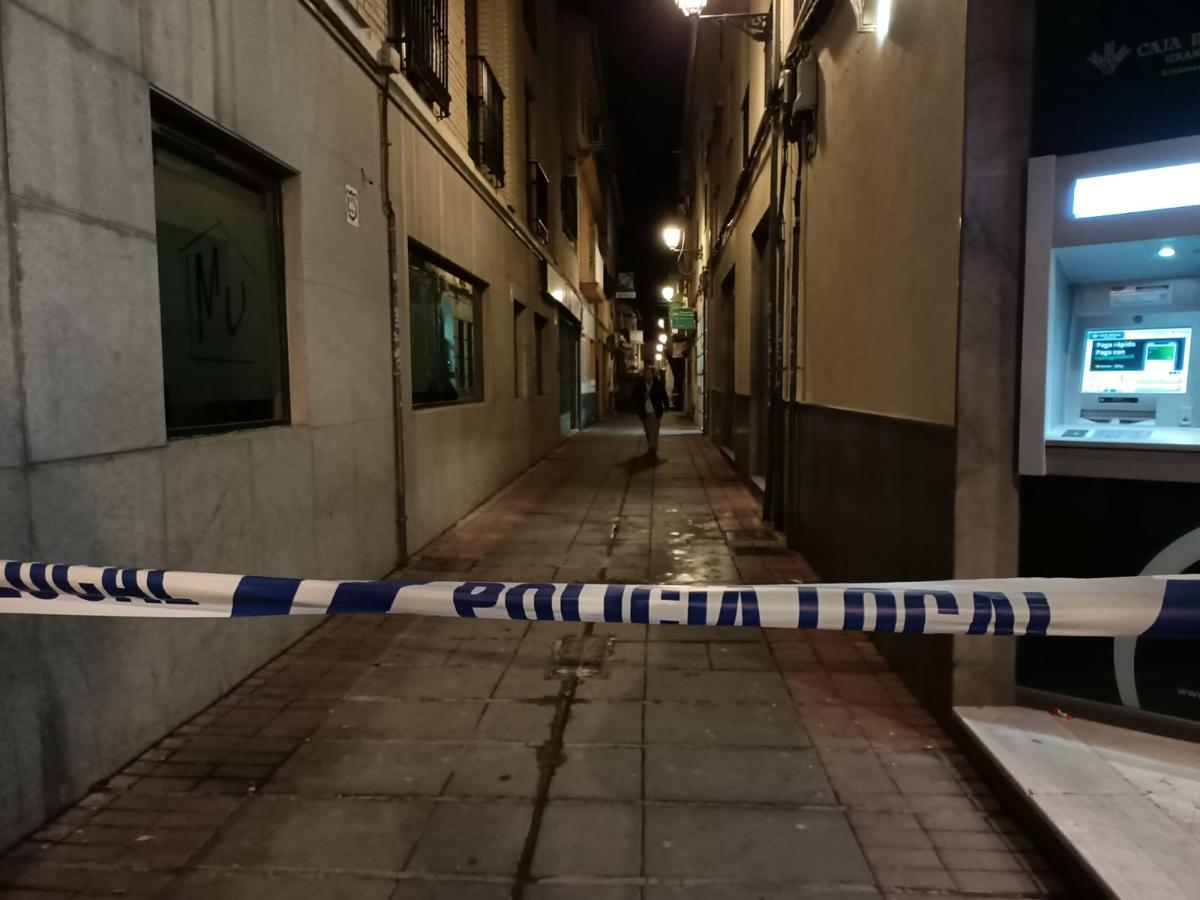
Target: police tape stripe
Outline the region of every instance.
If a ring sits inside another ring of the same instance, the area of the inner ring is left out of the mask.
[[[914,633],[1089,636],[1200,636],[1200,576],[1149,576],[1095,579],[1001,579],[879,584],[689,585],[604,585],[478,582],[331,581],[12,562],[0,562],[0,613],[145,617],[250,617],[316,614],[409,614],[491,619],[739,626]]]

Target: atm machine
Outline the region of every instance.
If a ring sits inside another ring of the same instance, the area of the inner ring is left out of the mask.
[[[1030,162],[1022,374],[1020,472],[1035,476],[1051,474],[1200,482],[1200,139],[1186,139],[1065,157],[1039,157]]]
[[[1029,162],[1018,463],[1022,481],[1022,574],[1083,576],[1200,571],[1200,138],[1185,138],[1068,156],[1034,158]],[[1194,642],[1155,642],[1086,640],[1021,644],[1018,686],[1200,722],[1200,647]]]

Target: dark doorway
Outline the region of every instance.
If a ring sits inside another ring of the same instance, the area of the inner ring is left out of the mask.
[[[580,388],[580,340],[581,332],[579,324],[560,313],[559,320],[559,365],[560,387],[560,412],[561,428],[564,433],[579,429],[581,405]]]
[[[739,398],[740,403],[748,404],[748,458],[744,465],[739,465],[739,470],[756,482],[760,488],[765,488],[766,456],[768,437],[768,367],[767,316],[769,294],[771,289],[767,256],[769,225],[769,217],[765,213],[753,233],[753,249],[751,279],[751,348],[749,357],[750,375],[750,394],[748,401]]]
[[[736,333],[736,306],[735,271],[731,270],[722,283],[717,301],[717,328],[714,337],[716,370],[712,395],[713,433],[717,444],[732,454],[734,450]]]

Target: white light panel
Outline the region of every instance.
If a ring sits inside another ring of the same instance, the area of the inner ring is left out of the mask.
[[[1076,179],[1074,186],[1072,204],[1073,217],[1080,219],[1200,205],[1200,163],[1187,164]]]

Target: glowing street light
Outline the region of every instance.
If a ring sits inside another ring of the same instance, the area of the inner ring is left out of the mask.
[[[666,334],[664,333],[659,335],[658,339],[658,343],[662,345],[666,344],[668,339]]]
[[[680,251],[683,239],[683,229],[678,225],[670,224],[663,227],[661,234],[665,244],[671,251]]]
[[[703,11],[707,4],[707,0],[676,0],[676,4],[685,15],[698,15]]]
[[[675,296],[676,292],[674,287],[669,285],[661,287],[661,295],[664,301],[671,302]]]
[[[657,325],[660,329],[665,327],[665,320],[661,318],[660,317],[657,321]]]

